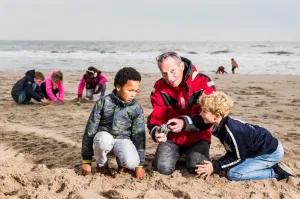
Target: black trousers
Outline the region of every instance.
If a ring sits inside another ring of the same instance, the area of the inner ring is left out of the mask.
[[[40,87],[40,88],[42,92],[46,99],[47,98],[48,99],[49,98],[46,91],[46,82],[43,82]],[[58,88],[56,89],[52,89],[52,93],[55,94],[53,95],[57,97],[58,92],[59,92]]]
[[[174,172],[176,164],[181,154],[185,154],[186,156],[186,165],[187,169],[190,173],[195,174],[196,165],[198,164],[202,164],[205,160],[209,160],[209,153],[210,145],[207,141],[203,140],[201,140],[192,145],[188,147],[183,147],[179,146],[171,140],[167,140],[166,142],[162,143],[159,144],[156,151],[154,162],[154,169],[160,173],[163,174],[168,175]]]

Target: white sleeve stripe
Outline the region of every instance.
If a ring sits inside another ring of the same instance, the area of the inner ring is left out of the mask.
[[[221,166],[221,168],[225,168],[233,165],[236,164],[241,161],[239,150],[235,139],[232,133],[226,124],[225,127],[228,132],[230,136],[233,141],[236,151],[238,160],[235,161],[225,165]]]
[[[192,124],[192,121],[190,117],[188,116],[182,116],[188,120],[189,124]]]
[[[214,85],[214,83],[215,82],[211,81],[206,84],[210,87]]]
[[[153,131],[156,130],[157,126],[153,127],[150,133],[151,136],[153,136]]]

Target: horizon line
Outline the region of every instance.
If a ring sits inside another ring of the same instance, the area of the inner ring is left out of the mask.
[[[59,39],[55,39],[57,40],[51,39],[8,39],[0,39],[0,41],[42,41],[57,42],[61,42],[65,41],[70,42],[300,42],[300,40],[71,40],[65,39],[67,40]]]

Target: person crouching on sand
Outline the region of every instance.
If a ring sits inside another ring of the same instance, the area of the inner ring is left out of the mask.
[[[37,101],[42,103],[43,104],[49,104],[48,100],[46,99],[45,98],[39,86],[44,79],[44,75],[41,72],[33,70],[28,70],[30,71],[27,71],[24,77],[17,81],[14,85],[12,89],[11,94],[14,100],[15,101],[19,104],[30,104],[31,102],[31,98],[33,98]]]
[[[108,160],[107,156],[113,154],[117,157],[117,160],[120,171],[129,171],[135,169],[136,177],[141,179],[144,178],[145,173],[143,168],[145,151],[145,133],[144,116],[142,107],[135,98],[140,86],[141,76],[134,68],[126,67],[117,72],[114,81],[115,88],[112,93],[103,97],[97,101],[90,115],[82,140],[82,171],[85,176],[91,174],[91,165],[93,154],[95,157],[97,166],[96,167],[97,172],[104,173],[102,174],[109,173]]]
[[[57,70],[52,70],[49,74],[49,76],[43,81],[41,85],[41,89],[45,97],[51,101],[63,102],[64,98],[64,92],[63,79],[63,75],[61,71]],[[57,95],[58,93],[58,97]]]
[[[227,74],[227,73],[224,66],[220,66],[220,68],[219,66],[216,72],[216,74],[222,74],[220,73],[225,74],[223,73]]]
[[[273,137],[268,130],[259,126],[235,119],[229,116],[228,115],[233,105],[233,101],[223,92],[216,92],[211,95],[201,96],[199,100],[200,104],[202,110],[200,114],[205,123],[213,124],[212,129],[212,134],[217,137],[224,146],[226,150],[226,154],[218,160],[211,161],[204,161],[204,164],[200,164],[196,170],[197,174],[201,177],[206,179],[213,173],[219,173],[222,171],[226,171],[228,179],[233,181],[256,180],[271,178],[275,178],[278,180],[286,179],[293,174],[290,168],[280,161],[283,157],[284,151],[282,144],[277,138]]]
[[[102,97],[105,95],[107,78],[103,75],[101,71],[92,66],[87,69],[85,74],[83,75],[78,87],[78,103],[81,103],[82,99],[82,94],[85,86],[86,88],[86,97],[90,99],[91,100],[93,99],[93,95],[100,93],[100,97]]]

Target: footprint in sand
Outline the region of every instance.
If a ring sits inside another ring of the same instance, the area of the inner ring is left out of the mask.
[[[100,194],[104,197],[110,199],[119,199],[124,198],[122,194],[116,190],[109,190],[105,192],[101,192]]]
[[[190,199],[191,199],[191,197],[187,192],[179,190],[174,190],[172,191],[173,195],[177,198]]]

